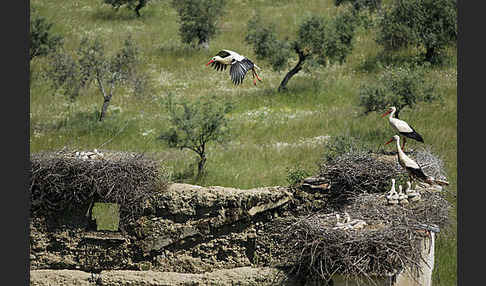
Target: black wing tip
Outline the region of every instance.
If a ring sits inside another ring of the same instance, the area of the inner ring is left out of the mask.
[[[426,180],[428,177],[423,171],[421,168],[417,169],[413,168],[409,168],[412,174],[416,177],[423,180]]]
[[[216,70],[218,71],[222,71],[226,69],[227,67],[227,66],[218,62],[213,62],[209,65],[212,67]]]
[[[422,136],[414,130],[413,132],[399,132],[404,136],[413,139],[420,142],[424,143],[424,140]]]

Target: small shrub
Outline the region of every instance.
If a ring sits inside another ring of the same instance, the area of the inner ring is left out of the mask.
[[[310,176],[310,173],[304,169],[300,166],[296,166],[291,168],[287,168],[287,182],[288,182],[290,186],[294,186],[302,182],[305,178]]]
[[[175,102],[172,94],[168,94],[167,107],[171,128],[163,132],[158,139],[162,140],[168,143],[168,147],[193,150],[199,157],[197,179],[203,175],[205,164],[207,160],[207,149],[210,142],[222,143],[229,138],[229,129],[227,125],[228,121],[225,115],[233,109],[231,102],[221,102],[214,97],[207,98],[203,99],[199,98],[192,102],[184,99]]]
[[[339,136],[334,136],[329,139],[331,140],[326,141],[323,157],[323,162],[329,161],[339,156],[348,152],[360,151],[363,152],[371,152],[367,145],[360,140],[352,136],[346,135],[337,135]]]
[[[406,67],[401,67],[397,68],[386,68],[384,72],[379,76],[376,82],[372,83],[366,83],[360,87],[359,96],[360,104],[364,109],[365,114],[374,111],[381,111],[390,106],[394,106],[399,110],[405,107],[413,108],[419,102],[431,102],[437,100],[441,100],[441,95],[435,93],[435,84],[425,79],[426,71],[423,67],[410,68]]]

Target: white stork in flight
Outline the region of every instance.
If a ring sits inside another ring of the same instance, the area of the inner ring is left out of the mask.
[[[235,85],[241,84],[247,72],[250,70],[252,71],[253,81],[254,85],[256,85],[255,75],[260,82],[261,80],[256,73],[255,68],[260,69],[257,65],[247,58],[233,51],[227,50],[221,50],[205,65],[207,66],[211,64],[216,70],[225,70],[229,64],[231,65],[229,73],[230,73],[231,79]]]
[[[431,185],[435,184],[440,185],[449,185],[449,182],[441,180],[435,179],[431,176],[427,176],[419,165],[412,159],[405,154],[400,147],[399,141],[400,139],[399,135],[394,135],[389,141],[384,144],[386,145],[396,140],[397,153],[398,159],[399,164],[408,172],[410,180],[415,178]]]
[[[381,116],[383,117],[389,114],[389,119],[388,119],[391,126],[400,134],[404,136],[403,141],[402,148],[403,150],[406,142],[406,137],[416,140],[423,143],[424,141],[421,135],[414,130],[408,123],[394,116],[396,112],[396,108],[394,106],[390,107],[386,113]]]

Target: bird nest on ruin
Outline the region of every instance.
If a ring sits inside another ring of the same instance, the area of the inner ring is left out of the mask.
[[[348,278],[362,277],[371,279],[371,275],[395,274],[404,269],[409,269],[413,274],[421,271],[419,266],[422,260],[423,239],[428,235],[430,230],[437,231],[449,225],[449,213],[450,205],[440,192],[422,191],[422,199],[406,206],[396,205],[388,205],[384,194],[356,194],[351,204],[345,206],[342,211],[336,211],[316,213],[305,216],[283,218],[271,226],[270,235],[278,241],[278,255],[284,259],[278,262],[293,274],[310,279],[329,280],[335,273]],[[348,223],[344,223],[347,217]]]
[[[410,155],[421,167],[423,169],[424,173],[437,179],[445,180],[447,177],[442,159],[435,155],[431,149],[429,145],[425,147],[421,147],[416,150],[412,151]]]
[[[374,153],[364,148],[352,148],[322,161],[319,165],[318,177],[328,182],[329,186],[330,203],[337,207],[343,205],[348,204],[355,194],[360,193],[385,193],[391,184],[391,179],[395,179],[399,183],[404,184],[407,179],[407,172],[399,165],[396,154],[391,155]],[[421,166],[427,175],[431,175],[436,178],[446,178],[442,160],[431,152],[430,148],[420,148],[416,151],[414,151],[409,155]]]
[[[62,211],[69,207],[76,208],[88,205],[95,200],[100,202],[117,203],[120,207],[120,222],[124,224],[134,220],[142,214],[144,206],[149,198],[153,195],[156,190],[164,189],[167,185],[169,180],[168,173],[160,163],[141,154],[124,152],[99,152],[96,148],[94,152],[82,151],[70,151],[44,152],[31,155],[30,185],[29,190],[32,211],[46,211],[50,213]]]

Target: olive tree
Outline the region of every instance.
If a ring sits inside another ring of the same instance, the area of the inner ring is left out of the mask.
[[[172,6],[176,9],[179,16],[178,21],[180,25],[179,28],[179,33],[183,43],[194,45],[197,41],[197,47],[209,48],[209,41],[218,31],[218,21],[222,15],[226,4],[226,0],[172,0]]]
[[[307,63],[307,68],[318,65],[323,66],[337,62],[343,63],[348,55],[352,50],[352,44],[355,28],[355,20],[352,14],[349,10],[345,10],[333,18],[327,18],[319,16],[310,16],[303,20],[298,29],[294,40],[291,41],[287,39],[283,40],[278,39],[274,24],[267,24],[263,23],[262,19],[258,14],[249,20],[247,27],[248,31],[245,40],[248,44],[251,44],[258,59],[266,59],[271,65],[273,70],[278,71],[282,70],[288,66],[292,53],[297,56],[297,63],[286,74],[280,84],[278,90],[280,91],[285,90],[288,82],[292,77],[304,68]]]
[[[65,52],[63,52],[51,57],[50,66],[46,72],[56,90],[60,90],[64,94],[73,99],[77,97],[82,89],[94,86],[100,93],[103,97],[103,102],[100,113],[99,121],[103,120],[105,116],[111,100],[117,88],[121,85],[131,86],[135,89],[141,77],[146,76],[137,71],[136,66],[139,60],[137,56],[138,50],[129,36],[125,41],[120,50],[110,56],[106,55],[104,46],[99,38],[92,40],[85,37],[81,41],[79,47],[76,51],[74,57]]]
[[[203,99],[199,98],[193,101],[189,101],[185,99],[175,100],[170,93],[167,101],[167,109],[171,126],[169,130],[164,131],[158,138],[168,143],[169,147],[192,150],[199,156],[197,163],[198,167],[197,179],[203,175],[205,164],[207,160],[207,147],[210,142],[222,143],[229,138],[228,118],[225,116],[234,108],[230,102],[222,102],[213,97]]]
[[[417,46],[422,47],[425,51],[424,57],[425,61],[432,63],[440,63],[443,57],[441,54],[448,44],[453,43],[457,40],[457,4],[456,0],[394,0],[390,7],[384,10],[381,20],[378,25],[379,27],[377,42],[384,47],[386,51],[391,51],[410,46]]]
[[[82,87],[81,78],[81,74],[80,67],[77,61],[68,53],[62,50],[61,49],[57,54],[53,54],[49,56],[49,65],[46,70],[46,74],[48,78],[49,78],[54,89],[62,94],[66,95],[73,102],[78,96]]]
[[[146,6],[146,4],[151,0],[104,0],[102,1],[106,4],[112,5],[117,11],[121,6],[125,5],[128,8],[135,11],[136,15],[139,17],[141,16],[139,11],[144,7]]]

